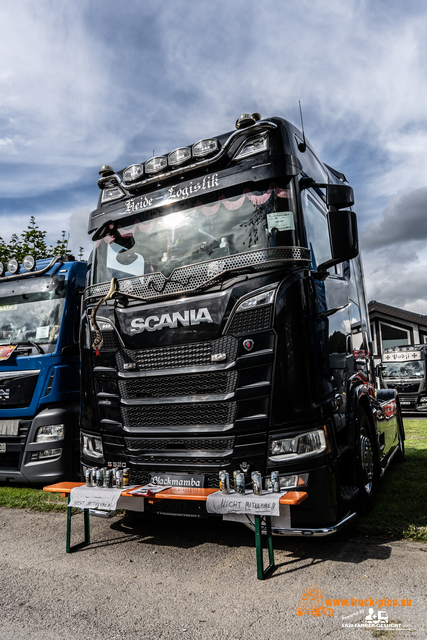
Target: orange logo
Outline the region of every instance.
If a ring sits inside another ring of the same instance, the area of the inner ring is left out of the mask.
[[[323,590],[319,589],[316,585],[311,585],[306,589],[305,589],[296,609],[296,614],[299,616],[306,614],[319,617],[323,614],[330,616],[334,616],[334,609],[325,606],[325,603]]]

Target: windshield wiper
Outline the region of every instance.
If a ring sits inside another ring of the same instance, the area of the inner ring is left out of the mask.
[[[41,354],[45,354],[45,352],[43,348],[38,344],[30,340],[26,341],[18,342],[13,342],[9,345],[14,346],[16,345],[17,347],[24,346],[29,346],[33,347]]]

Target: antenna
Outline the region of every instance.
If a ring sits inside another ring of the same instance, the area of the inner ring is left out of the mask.
[[[297,144],[298,148],[300,152],[305,152],[307,147],[305,138],[303,121],[301,103],[299,99],[299,105],[301,122],[302,130],[303,142]]]

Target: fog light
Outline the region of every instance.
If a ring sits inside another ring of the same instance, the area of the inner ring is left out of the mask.
[[[309,473],[304,474],[297,474],[291,475],[279,476],[279,482],[280,490],[299,489],[303,488],[308,482]],[[267,477],[265,483],[267,489],[272,489],[271,477]]]
[[[65,424],[59,424],[57,425],[51,425],[39,427],[36,433],[36,442],[43,442],[63,440],[65,433]]]
[[[56,448],[58,449],[47,449],[39,452],[39,458],[45,458],[50,457],[57,456],[61,454],[62,450],[61,448]]]

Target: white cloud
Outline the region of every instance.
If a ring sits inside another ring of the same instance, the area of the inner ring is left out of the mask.
[[[27,224],[27,199],[22,206],[23,224],[13,217],[23,195],[53,201],[44,214],[55,236],[66,222],[72,235],[86,238],[86,216],[97,198],[96,169],[103,164],[126,165],[147,159],[153,152],[166,153],[175,147],[232,129],[239,113],[259,110],[263,116],[280,115],[299,124],[298,99],[302,102],[306,134],[325,162],[346,173],[356,192],[356,207],[364,234],[365,261],[377,279],[371,286],[380,301],[415,299],[410,286],[411,277],[420,284],[421,272],[404,257],[410,255],[423,263],[423,247],[411,244],[408,213],[400,217],[395,206],[407,209],[407,195],[427,186],[425,167],[427,82],[426,52],[427,8],[415,2],[368,2],[364,0],[287,1],[221,0],[178,0],[160,5],[130,0],[118,11],[112,0],[59,3],[54,0],[24,0],[3,4],[0,37],[2,103],[0,107],[0,163],[4,177],[0,197],[11,199],[1,212],[4,237],[11,219],[15,229]],[[399,271],[386,262],[397,283],[379,277],[385,255],[374,246],[385,245],[399,228],[407,250],[399,253],[407,271],[402,272],[403,293],[398,295]],[[81,195],[59,219],[53,213],[60,191],[89,193],[89,183],[93,183],[93,196],[87,206]],[[413,222],[423,229],[422,217]]]

